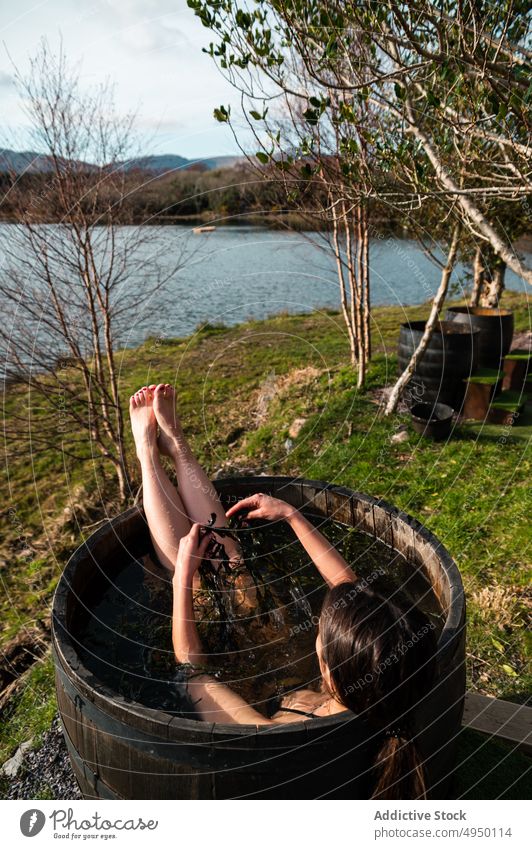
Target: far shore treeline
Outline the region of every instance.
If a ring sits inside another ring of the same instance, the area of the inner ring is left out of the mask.
[[[105,193],[106,171],[87,173],[87,191],[81,202],[94,213],[92,186],[99,182],[97,203],[102,225],[107,222],[109,211],[113,206],[113,222],[117,223],[117,208],[119,221],[124,224],[159,224],[214,221],[220,224],[258,224],[279,228],[287,226],[297,229],[325,229],[328,223],[316,211],[319,207],[319,187],[311,184],[303,185],[307,196],[306,212],[302,211],[300,196],[290,204],[285,187],[274,180],[264,179],[264,170],[244,163],[231,167],[209,169],[200,163],[162,173],[145,169],[132,169],[125,173],[120,184],[120,198],[116,192],[116,181],[109,181],[109,191]],[[12,174],[5,172],[0,174],[0,190],[4,198],[0,215],[0,222],[15,222],[18,212],[23,206],[35,222],[50,223],[65,221],[56,196],[57,187],[52,175],[48,173]],[[375,210],[374,220],[385,230],[401,232],[403,225],[389,207]]]

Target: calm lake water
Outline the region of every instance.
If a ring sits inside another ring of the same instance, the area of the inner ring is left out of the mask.
[[[130,331],[128,345],[137,344],[148,335],[185,336],[192,332],[201,321],[233,325],[249,318],[260,319],[279,312],[301,313],[324,307],[339,309],[340,303],[335,261],[319,233],[289,233],[251,227],[224,227],[210,233],[192,235],[189,227],[173,226],[153,229],[153,251],[166,250],[172,254],[186,246],[188,256],[185,266],[165,287],[165,306],[163,314],[157,314],[157,306],[141,315]],[[415,242],[389,237],[372,243],[370,253],[372,304],[377,305],[405,305],[425,302],[436,292],[441,272]],[[462,296],[467,282],[465,268],[458,265],[453,275],[456,297]],[[509,271],[505,280],[508,288],[526,292],[526,284]]]
[[[151,263],[170,270],[183,251],[183,266],[167,280],[159,296],[138,312],[121,337],[120,343],[128,347],[138,344],[149,336],[170,338],[189,335],[200,323],[208,322],[233,325],[249,318],[259,319],[284,311],[292,313],[308,312],[320,307],[339,308],[339,294],[335,262],[322,234],[278,232],[256,227],[233,226],[217,228],[213,233],[193,234],[191,226],[173,225],[143,228],[146,241],[142,248],[142,258],[148,269]],[[425,302],[435,293],[441,272],[415,242],[384,236],[381,240],[373,240],[370,253],[372,304],[404,305]],[[453,275],[454,295],[461,296],[467,283],[466,269],[458,265]],[[526,292],[526,284],[513,273],[507,272],[507,287]],[[15,225],[0,224],[0,242],[15,235]],[[127,287],[143,287],[143,276],[136,272],[125,282]],[[131,228],[123,227],[122,234],[125,240],[131,235]]]

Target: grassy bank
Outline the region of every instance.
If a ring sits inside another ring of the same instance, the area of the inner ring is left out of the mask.
[[[361,392],[348,365],[348,343],[340,315],[327,311],[297,316],[283,315],[229,329],[208,326],[184,340],[149,340],[138,349],[121,352],[119,360],[123,400],[136,388],[150,382],[167,381],[177,385],[180,410],[188,437],[211,475],[245,471],[297,475],[340,483],[385,499],[414,515],[439,537],[460,565],[468,597],[468,684],[483,692],[520,701],[531,691],[526,662],[531,637],[525,626],[531,607],[529,559],[530,458],[526,451],[532,428],[530,407],[512,428],[463,425],[448,444],[432,444],[411,432],[408,442],[392,443],[390,438],[407,419],[402,414],[383,419],[378,406],[379,389],[393,382],[396,374],[395,350],[400,321],[426,317],[427,306],[407,308],[377,308],[373,315],[375,350],[367,385]],[[13,387],[4,402],[7,420],[16,409],[24,413],[24,425],[6,449],[7,477],[3,484],[3,527],[5,534],[1,557],[3,643],[47,615],[54,587],[68,554],[101,516],[120,510],[107,475],[86,445],[84,459],[72,460],[57,446],[38,451],[33,446],[41,417],[48,414],[38,400]],[[0,741],[0,761],[19,741],[33,736],[31,723],[46,725],[53,700],[50,670],[46,660],[38,683],[29,674],[27,687],[12,708]],[[517,331],[531,327],[525,298],[506,292],[505,303],[514,308]],[[287,443],[289,428],[296,418],[306,419],[298,436]]]

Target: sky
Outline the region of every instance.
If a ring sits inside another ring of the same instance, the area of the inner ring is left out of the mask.
[[[192,159],[239,153],[229,128],[216,122],[212,116],[213,108],[223,103],[238,105],[238,95],[224,79],[212,59],[200,50],[211,41],[211,34],[201,24],[184,0],[0,0],[0,107],[1,125],[0,146],[21,150],[30,147],[30,138],[19,95],[13,83],[13,65],[24,73],[42,38],[46,37],[51,47],[57,48],[61,38],[69,62],[81,62],[81,81],[88,86],[109,80],[115,84],[115,99],[119,112],[138,111],[137,126],[143,155],[173,153]]]

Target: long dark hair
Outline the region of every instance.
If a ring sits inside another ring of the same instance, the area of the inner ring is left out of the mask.
[[[374,769],[375,788],[372,797],[384,799],[413,799],[427,797],[422,762],[414,739],[416,732],[413,710],[418,701],[430,690],[435,663],[436,643],[434,627],[420,611],[405,599],[393,601],[361,583],[343,583],[329,590],[323,604],[319,628],[322,650],[322,659],[329,671],[333,696],[365,721],[377,748]]]

